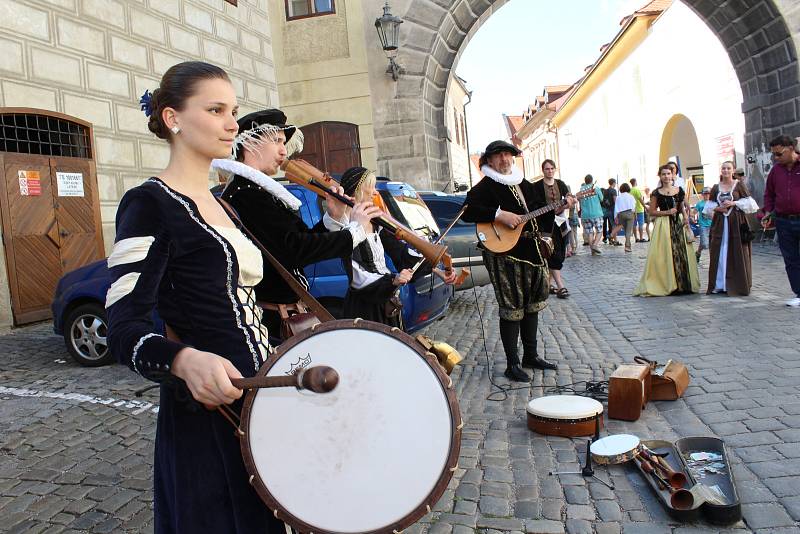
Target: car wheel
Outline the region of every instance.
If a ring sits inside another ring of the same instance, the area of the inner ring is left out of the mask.
[[[91,367],[104,366],[114,361],[107,343],[107,336],[108,326],[105,311],[101,304],[93,303],[87,303],[77,307],[68,314],[64,324],[64,336],[67,349],[73,359],[83,366]]]

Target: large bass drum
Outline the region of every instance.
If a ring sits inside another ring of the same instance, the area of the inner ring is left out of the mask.
[[[254,488],[277,517],[300,532],[327,533],[389,533],[402,530],[428,513],[444,492],[456,468],[460,448],[461,418],[450,378],[443,373],[435,358],[401,330],[358,319],[325,322],[286,341],[259,371],[260,376],[284,376],[310,366],[325,365],[334,368],[339,376],[338,386],[329,393],[320,394],[294,388],[255,389],[247,393],[242,414],[241,451]]]

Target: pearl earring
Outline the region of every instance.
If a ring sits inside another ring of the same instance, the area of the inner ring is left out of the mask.
[[[180,133],[181,129],[176,125],[177,126],[174,126],[170,129],[172,133],[176,135]]]

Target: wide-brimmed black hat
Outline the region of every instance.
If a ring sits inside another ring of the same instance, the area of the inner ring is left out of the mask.
[[[494,154],[502,152],[509,152],[515,156],[519,156],[523,152],[513,145],[507,142],[501,140],[497,140],[488,144],[484,152],[484,156],[488,157]]]
[[[252,130],[266,124],[283,128],[287,141],[293,136],[296,130],[295,126],[286,124],[287,117],[280,109],[267,109],[250,113],[239,119],[237,122],[240,134],[247,130]]]

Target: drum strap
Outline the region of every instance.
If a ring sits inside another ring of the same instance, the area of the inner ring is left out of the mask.
[[[221,204],[238,228],[253,242],[300,299],[317,317],[322,322],[334,320],[332,314],[321,305],[294,277],[260,242],[241,221],[235,211],[230,204],[221,198],[216,199]]]

